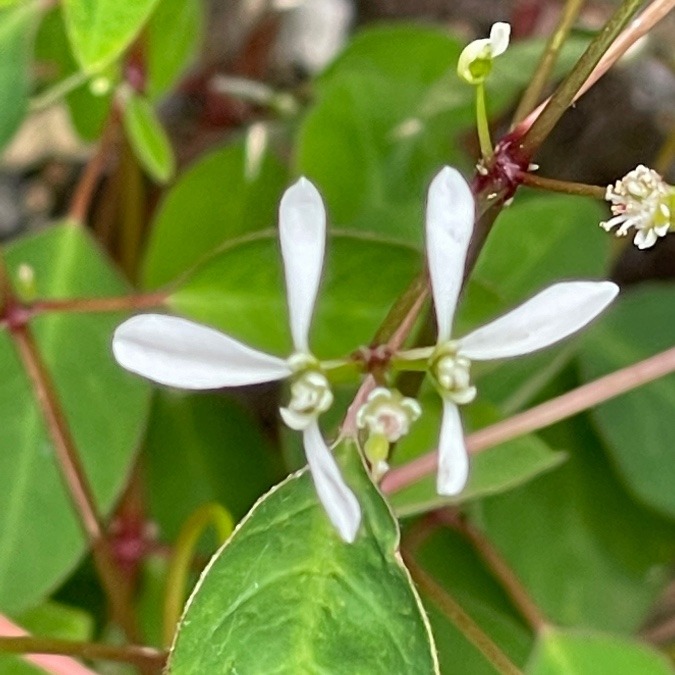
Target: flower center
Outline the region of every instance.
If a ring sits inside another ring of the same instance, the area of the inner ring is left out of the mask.
[[[296,371],[292,378],[290,387],[291,399],[288,406],[280,409],[281,417],[289,427],[298,430],[304,430],[322,413],[329,409],[333,401],[333,395],[328,380],[321,370],[317,361],[309,356],[295,354],[289,360],[289,366]]]
[[[476,388],[471,384],[470,371],[471,361],[458,353],[457,342],[448,342],[438,348],[431,360],[430,369],[442,396],[449,398],[458,405],[470,403],[476,397]]]

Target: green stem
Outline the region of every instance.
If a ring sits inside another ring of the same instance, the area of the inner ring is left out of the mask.
[[[229,512],[217,503],[209,503],[202,506],[193,513],[183,525],[177,539],[167,575],[167,587],[164,604],[163,627],[163,639],[166,646],[171,644],[183,607],[185,589],[195,548],[201,535],[210,524],[214,526],[220,543],[224,542],[232,533],[234,525],[232,517]]]
[[[525,91],[514,115],[514,125],[519,122],[529,114],[537,104],[554,67],[560,51],[583,4],[583,0],[567,0],[556,28],[550,37],[542,54],[534,74],[528,86]]]
[[[481,153],[484,159],[489,159],[493,154],[493,148],[490,133],[487,111],[485,86],[481,81],[476,87],[476,115],[477,129]]]
[[[89,79],[90,75],[80,71],[78,71],[68,76],[50,88],[30,100],[29,105],[29,112],[37,112],[43,110],[61,101],[63,97],[83,84]]]
[[[157,671],[162,669],[166,660],[166,654],[154,648],[134,645],[118,646],[113,645],[28,636],[18,637],[0,637],[0,653],[29,654],[53,654],[74,656],[85,659],[113,661],[132,664],[144,668],[151,668]]]
[[[606,188],[604,187],[573,182],[564,181],[542,177],[532,173],[522,171],[519,175],[523,184],[530,187],[559,193],[590,197],[602,200],[605,199]]]
[[[573,102],[577,94],[614,41],[638,10],[644,0],[624,0],[590,44],[572,70],[554,93],[546,106],[530,127],[525,133],[520,143],[520,149],[523,157],[532,157],[567,109]]]

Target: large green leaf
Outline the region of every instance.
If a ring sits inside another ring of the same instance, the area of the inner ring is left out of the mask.
[[[593,675],[604,673],[615,675],[671,675],[675,672],[665,656],[645,645],[608,635],[578,632],[566,632],[548,628],[540,637],[526,669],[527,675]]]
[[[675,529],[666,522],[634,504],[621,489],[605,459],[600,443],[585,418],[577,418],[554,427],[544,435],[547,442],[570,451],[570,459],[559,469],[544,475],[510,492],[483,500],[471,506],[481,526],[525,586],[536,604],[549,619],[560,624],[612,631],[633,631],[642,623],[650,607],[667,582],[669,566],[675,554]]]
[[[31,0],[19,5],[0,9],[0,94],[2,101],[0,108],[0,150],[9,141],[21,123],[27,111],[30,77],[30,63],[33,40],[41,5],[37,0]]]
[[[128,2],[117,0],[64,0],[65,17],[67,29],[73,52],[83,70],[90,72],[99,71],[119,56],[138,34],[159,0],[135,0]]]
[[[232,241],[193,274],[173,293],[168,302],[177,311],[220,328],[254,346],[282,355],[289,355],[291,350],[280,256],[275,232],[266,232],[255,236]],[[346,234],[334,234],[328,244],[327,262],[313,326],[311,344],[319,358],[343,357],[369,341],[396,296],[404,290],[420,266],[419,254],[409,247]]]
[[[66,577],[86,550],[86,543],[58,467],[42,415],[7,331],[0,332],[0,371],[4,374],[0,383],[0,585],[0,609],[15,612],[34,604]],[[149,400],[148,385],[117,367],[110,352],[110,337],[122,314],[77,314],[61,312],[44,314],[31,321],[37,344],[54,383],[92,488],[101,510],[108,513],[123,487],[144,426]],[[7,262],[13,274],[22,262],[33,266],[40,297],[55,298],[117,295],[128,290],[82,228],[68,224],[50,228],[39,235],[19,241],[6,249]]]
[[[258,169],[252,173],[247,167],[247,155],[245,142],[237,142],[204,156],[182,175],[166,196],[153,223],[151,236],[144,264],[143,281],[146,286],[157,287],[170,281],[193,266],[218,246],[231,239],[248,232],[268,228],[276,223],[276,211],[285,180],[285,172],[279,162],[269,153],[264,156]]]
[[[280,673],[312,673],[388,675],[437,673],[436,659],[427,621],[411,582],[397,552],[399,535],[397,525],[380,494],[372,485],[353,446],[346,445],[347,460],[343,464],[345,476],[357,493],[363,512],[363,523],[356,541],[351,546],[340,540],[320,506],[309,474],[303,471],[290,477],[261,499],[205,570],[189,602],[179,627],[170,659],[169,672],[176,675],[209,673],[215,675],[235,672]]]
[[[380,233],[406,241],[421,242],[423,202],[427,184],[433,173],[444,163],[455,161],[459,157],[453,149],[453,137],[461,123],[459,116],[440,117],[423,133],[407,134],[401,125],[416,114],[420,100],[431,85],[453,68],[461,50],[460,43],[443,32],[432,28],[405,26],[380,28],[368,31],[355,38],[345,52],[319,81],[316,102],[303,122],[296,150],[296,168],[317,182],[326,200],[333,222],[340,226]],[[457,80],[454,84],[460,93],[460,102],[468,109],[471,93]]]
[[[672,418],[675,407],[675,375],[670,375],[598,406],[593,410],[592,415],[622,478],[633,493],[644,503],[670,516],[675,518],[675,464],[674,460],[675,434]],[[584,340],[580,360],[584,379],[591,380],[637,362],[673,346],[675,342],[675,316],[670,310],[675,304],[675,286],[669,285],[658,286],[652,285],[627,292],[617,302],[606,318]]]
[[[531,434],[507,442],[472,457],[469,483],[458,497],[442,497],[436,493],[436,475],[430,475],[391,495],[391,502],[399,516],[406,516],[436,509],[444,505],[462,503],[515,488],[531,479],[560,465],[565,459],[565,453],[552,451],[539,437]],[[416,422],[409,435],[398,444],[392,463],[394,467],[437,447],[441,418],[440,398],[435,391],[421,397],[423,416]],[[462,411],[466,430],[480,428],[497,421],[499,417],[489,405],[479,403],[465,407]]]
[[[278,474],[274,467],[272,452],[253,420],[238,404],[222,395],[208,394],[186,395],[168,391],[158,392],[153,407],[145,446],[146,470],[150,511],[160,528],[160,537],[166,541],[173,541],[183,523],[199,506],[212,501],[220,502],[239,520],[259,496],[271,486]]]

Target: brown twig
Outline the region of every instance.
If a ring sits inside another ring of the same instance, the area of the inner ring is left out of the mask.
[[[426,572],[406,550],[402,549],[402,557],[415,582],[429,598],[458,629],[462,634],[492,665],[501,675],[522,675],[522,672],[465,611],[447,592],[438,582]]]
[[[68,212],[68,218],[77,223],[82,224],[86,222],[90,206],[100,179],[106,169],[111,149],[114,145],[117,139],[119,124],[119,115],[114,105],[101,138],[95,151],[87,163],[75,187]]]
[[[675,348],[671,348],[654,356],[609,374],[514,416],[475,432],[466,438],[468,452],[476,453],[512,439],[548,426],[666,375],[675,371]],[[438,458],[437,451],[432,451],[404,465],[393,469],[383,477],[381,488],[385,493],[393,493],[436,471]]]
[[[560,180],[542,177],[529,172],[520,172],[521,184],[538,189],[565,194],[590,197],[602,200],[605,199],[606,188],[598,186]]]
[[[510,567],[486,536],[459,514],[448,509],[441,509],[434,514],[442,523],[455,529],[467,539],[493,574],[518,611],[534,632],[538,633],[548,626],[548,622],[530,596],[526,589]]]
[[[49,655],[45,654],[21,654],[22,658],[26,661],[36,666],[49,675],[96,675],[93,671],[73,659],[66,656],[53,654]],[[30,635],[22,628],[11,621],[5,616],[0,614],[0,636],[5,637],[26,637]]]
[[[139,641],[139,635],[130,600],[130,591],[127,581],[119,570],[107,540],[95,499],[52,381],[27,324],[12,326],[11,335],[32,385],[54,447],[59,467],[83,529],[91,546],[93,556],[103,587],[110,602],[113,615],[130,640]]]
[[[150,647],[134,645],[118,646],[100,643],[94,643],[28,636],[18,637],[0,637],[0,653],[31,654],[56,654],[74,656],[87,659],[98,659],[132,664],[147,670],[159,671],[164,667],[166,660],[166,653]]]
[[[38,300],[30,306],[29,310],[33,315],[45,312],[67,312],[86,313],[127,311],[143,309],[159,308],[164,304],[168,296],[166,292],[153,293],[103,298],[74,298]]]
[[[583,5],[583,0],[566,0],[558,24],[548,40],[534,74],[523,95],[514,115],[514,123],[520,122],[536,105],[557,60],[560,51]]]

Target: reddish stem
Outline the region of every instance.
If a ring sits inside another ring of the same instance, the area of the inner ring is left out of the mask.
[[[507,419],[473,433],[465,439],[469,453],[476,453],[512,439],[548,426],[666,375],[675,371],[675,347],[661,353],[581,386],[569,392]],[[406,464],[391,470],[382,480],[381,488],[384,493],[397,492],[420,479],[435,472],[438,464],[437,451],[432,451]]]

